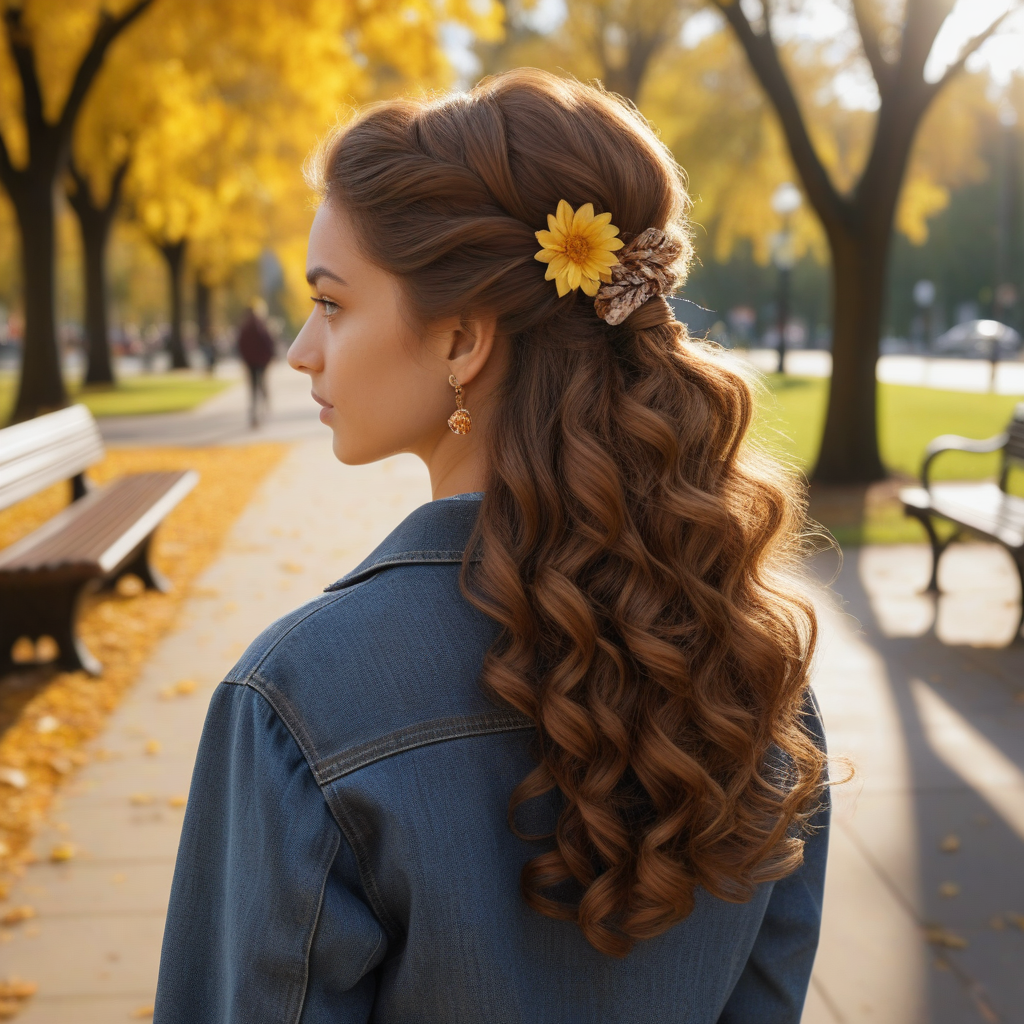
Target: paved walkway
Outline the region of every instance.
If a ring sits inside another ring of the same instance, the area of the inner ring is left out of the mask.
[[[948,592],[937,602],[919,592],[928,579],[929,553],[923,545],[850,549],[835,588],[846,604],[823,607],[823,639],[815,677],[832,753],[853,763],[855,780],[837,788],[822,941],[803,1024],[962,1024],[1024,1021],[1024,752],[1024,646],[1002,647],[1012,637],[1019,613],[1019,584],[1011,561],[999,547],[974,544],[952,547],[944,557],[940,582]]]
[[[270,412],[258,428],[250,428],[248,420],[248,384],[242,378],[244,368],[235,361],[226,361],[218,366],[218,375],[238,382],[189,412],[134,416],[105,417],[99,420],[100,431],[108,447],[170,444],[187,447],[213,445],[247,444],[256,441],[279,441],[290,442],[313,437],[325,438],[327,429],[318,421],[318,408],[310,397],[309,378],[290,369],[283,360],[277,360],[269,367],[267,379],[270,397]]]
[[[947,390],[985,393],[991,391],[1002,394],[1024,395],[1024,361],[1016,360],[998,362],[993,387],[991,362],[981,359],[941,358],[907,354],[881,355],[877,364],[877,380],[886,383],[918,386]],[[785,368],[788,373],[800,376],[829,377],[832,370],[831,352],[819,350],[791,350],[786,353]],[[774,372],[778,364],[777,350],[771,349],[734,350],[763,372]]]
[[[927,578],[927,549],[913,546],[850,550],[835,586],[846,604],[822,601],[823,640],[815,677],[834,755],[853,761],[856,779],[838,790],[822,942],[803,1024],[958,1024],[1024,1021],[1024,875],[1021,870],[1024,836],[1024,647],[999,649],[1011,637],[1019,609],[1017,576],[1001,550],[985,545],[954,547],[946,555],[939,605],[917,593]],[[69,785],[36,843],[41,854],[68,838],[82,848],[76,860],[58,866],[41,860],[12,893],[12,902],[33,904],[40,914],[0,946],[0,977],[15,973],[38,982],[41,990],[18,1019],[26,1024],[114,1024],[152,1003],[165,905],[182,813],[169,802],[186,791],[208,698],[218,679],[261,628],[355,565],[409,510],[429,497],[425,473],[416,460],[401,458],[370,467],[345,468],[335,462],[302,380],[275,379],[278,415],[258,436],[302,436],[233,529],[222,555],[193,588],[174,632],[166,638],[96,747],[105,751]],[[176,432],[137,441],[198,444],[216,425],[224,444],[247,440],[243,396],[237,390],[219,397],[186,442]],[[163,700],[161,691],[186,678],[200,684],[193,694]],[[835,569],[825,558],[816,568],[824,578]],[[143,752],[152,738],[162,745],[156,756]]]

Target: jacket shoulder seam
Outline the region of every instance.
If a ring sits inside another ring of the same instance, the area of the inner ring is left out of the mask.
[[[382,760],[418,748],[463,738],[530,729],[534,728],[534,721],[516,710],[499,708],[490,711],[430,720],[397,730],[318,761],[311,766],[319,785],[324,786]]]

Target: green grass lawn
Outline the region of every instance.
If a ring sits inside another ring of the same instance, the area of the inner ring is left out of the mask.
[[[83,389],[73,382],[69,384],[69,394],[73,401],[83,403],[97,416],[139,415],[189,410],[224,389],[230,382],[186,370],[124,378],[112,388],[89,387]],[[6,373],[0,375],[0,423],[6,422],[15,398],[17,375]]]
[[[917,479],[927,443],[940,434],[950,433],[983,439],[1004,430],[1020,397],[947,391],[899,385],[879,384],[879,442],[884,463],[895,476]],[[767,377],[767,388],[761,397],[755,435],[787,461],[809,473],[817,456],[826,409],[828,380],[774,375]],[[904,518],[892,484],[868,489],[828,489],[812,496],[812,514],[829,528],[841,543],[887,543],[925,540],[924,531],[916,521]],[[1000,456],[948,453],[933,463],[933,479],[982,479],[997,474]]]

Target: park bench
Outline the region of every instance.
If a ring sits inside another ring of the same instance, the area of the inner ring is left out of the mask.
[[[105,449],[95,421],[86,406],[77,405],[0,430],[0,510],[63,480],[72,479],[72,503],[33,532],[0,551],[0,676],[20,667],[13,660],[13,645],[23,636],[36,643],[42,636],[51,636],[60,650],[54,663],[61,668],[98,674],[102,667],[76,634],[76,615],[82,595],[105,586],[113,586],[120,577],[132,572],[149,588],[166,591],[170,585],[149,562],[150,544],[157,526],[199,481],[195,471],[141,473],[123,477],[99,489],[87,486],[83,470],[102,459]]]
[[[1024,402],[1016,406],[1012,420],[1005,431],[989,439],[979,440],[952,435],[937,436],[927,447],[921,473],[922,486],[903,488],[899,493],[906,514],[918,519],[924,526],[932,546],[933,560],[929,590],[938,591],[937,577],[939,560],[946,547],[965,531],[1002,544],[1014,559],[1024,591],[1024,498],[1007,493],[1009,471],[1015,463],[1024,466]],[[930,473],[933,462],[941,454],[950,451],[977,453],[1003,453],[998,482],[930,483]],[[937,519],[951,522],[956,529],[948,539],[940,540],[934,524]],[[1022,625],[1024,625],[1024,604],[1022,604]]]

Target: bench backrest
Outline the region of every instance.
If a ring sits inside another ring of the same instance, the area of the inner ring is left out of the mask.
[[[1004,450],[1006,458],[1024,462],[1024,402],[1016,404],[1013,418],[1007,429],[1007,442]]]
[[[95,420],[85,405],[74,405],[0,430],[0,509],[5,508],[59,481],[73,477],[100,460],[104,453],[103,442]]]

